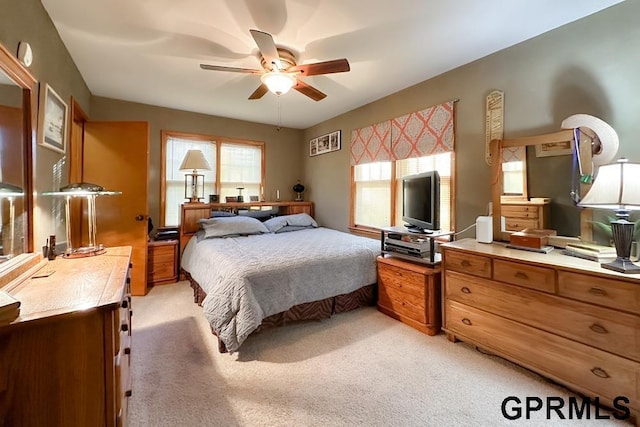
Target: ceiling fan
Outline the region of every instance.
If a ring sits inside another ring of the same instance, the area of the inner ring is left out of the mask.
[[[256,74],[261,75],[262,84],[249,96],[248,100],[260,99],[269,91],[279,96],[286,93],[292,88],[316,101],[320,101],[326,97],[324,93],[304,82],[300,77],[351,71],[348,59],[339,59],[308,64],[297,65],[294,54],[289,50],[281,47],[277,47],[271,34],[253,29],[250,32],[256,43],[260,52],[262,70],[245,68],[199,64],[203,70],[223,71]]]

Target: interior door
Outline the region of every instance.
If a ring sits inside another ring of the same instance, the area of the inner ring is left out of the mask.
[[[99,185],[110,191],[121,191],[121,195],[96,197],[97,229],[96,243],[102,243],[105,247],[120,246],[132,246],[131,290],[133,295],[145,295],[147,276],[147,244],[148,234],[147,225],[148,211],[147,194],[149,127],[147,122],[98,122],[86,121],[84,129],[83,165],[83,181]],[[87,225],[83,224],[83,243],[86,244]]]

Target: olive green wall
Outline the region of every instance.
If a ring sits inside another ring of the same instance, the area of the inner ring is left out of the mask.
[[[265,142],[266,166],[264,199],[275,200],[276,190],[280,190],[281,198],[285,200],[292,200],[295,196],[291,188],[303,175],[302,163],[296,160],[303,155],[303,147],[300,143],[302,136],[302,130],[282,128],[278,131],[275,126],[206,115],[93,96],[91,104],[91,119],[115,121],[124,120],[147,121],[150,127],[149,156],[149,212],[155,225],[160,225],[161,131],[166,130],[195,133]]]
[[[628,0],[623,3],[406,89],[307,129],[304,134],[305,145],[312,138],[338,129],[342,130],[342,147],[340,151],[313,157],[304,156],[305,184],[308,190],[306,197],[316,202],[316,215],[320,224],[347,231],[349,225],[350,175],[350,135],[352,130],[453,99],[460,99],[456,104],[456,229],[460,230],[473,223],[478,215],[484,215],[491,197],[489,169],[484,160],[484,124],[486,95],[497,88],[505,92],[505,137],[517,137],[559,131],[562,120],[573,114],[582,113],[594,115],[609,123],[618,133],[620,140],[619,155],[640,161],[640,146],[637,142],[638,118],[640,114],[640,50],[640,28],[637,24],[640,8],[640,0]],[[528,149],[530,197],[552,197],[552,226],[565,235],[577,235],[579,231],[578,212],[569,197],[571,182],[571,156],[536,158],[534,150]],[[462,237],[475,235],[471,230]]]
[[[25,41],[31,45],[33,52],[33,62],[28,71],[41,83],[47,83],[69,104],[72,95],[87,113],[89,112],[91,93],[64,45],[47,13],[39,0],[0,0],[0,43],[11,52],[17,54],[19,41]],[[51,234],[56,234],[60,243],[64,245],[65,228],[63,222],[53,216],[54,202],[57,207],[57,214],[64,216],[60,201],[56,202],[50,197],[37,196],[35,201],[34,236],[36,249],[45,244],[46,238]],[[61,166],[66,185],[66,169],[65,156],[38,145],[35,150],[34,166],[35,172],[35,189],[37,194],[54,189],[53,170],[56,165]]]

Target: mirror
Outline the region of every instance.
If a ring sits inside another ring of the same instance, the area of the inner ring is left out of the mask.
[[[19,275],[22,270],[33,264],[34,259],[40,259],[33,252],[33,145],[35,134],[35,122],[34,117],[37,81],[31,75],[4,46],[0,46],[0,287]]]

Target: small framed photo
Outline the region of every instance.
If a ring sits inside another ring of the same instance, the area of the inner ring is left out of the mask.
[[[535,146],[536,153],[536,157],[545,157],[565,155],[572,155],[574,148],[573,141],[562,141],[564,142],[549,143],[543,144],[539,144]]]
[[[337,130],[328,134],[315,138],[310,141],[310,156],[314,156],[331,152],[336,151],[341,149],[341,130]]]
[[[64,154],[66,150],[66,144],[68,120],[68,109],[67,105],[59,95],[46,83],[41,83],[40,88],[38,118],[38,144],[60,153]]]

